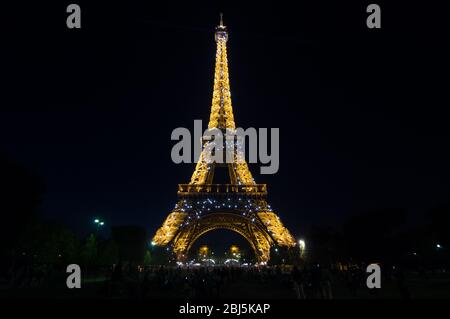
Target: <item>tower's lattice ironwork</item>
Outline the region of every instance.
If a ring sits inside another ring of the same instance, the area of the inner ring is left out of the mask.
[[[242,235],[247,240],[254,251],[259,262],[267,262],[270,258],[270,249],[273,244],[285,247],[293,247],[297,244],[292,236],[266,201],[267,189],[266,184],[256,184],[245,160],[237,150],[239,143],[233,143],[231,152],[233,160],[224,164],[216,162],[212,157],[211,149],[214,145],[214,141],[204,140],[201,154],[189,184],[179,184],[178,189],[179,200],[153,238],[153,244],[161,246],[170,246],[178,260],[185,260],[192,245],[201,236],[207,232],[217,229],[226,229],[234,231]],[[226,45],[228,38],[228,32],[221,19],[220,24],[216,27],[215,38],[217,46],[214,79],[214,86],[210,118],[208,129],[220,129],[225,135],[235,133],[235,125],[231,99]],[[217,166],[227,166],[230,179],[230,184],[213,184],[214,171]],[[229,147],[225,141],[223,148]]]

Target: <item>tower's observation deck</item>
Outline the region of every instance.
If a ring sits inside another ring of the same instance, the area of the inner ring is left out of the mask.
[[[220,195],[230,195],[251,196],[262,197],[267,195],[267,184],[253,184],[249,185],[229,184],[207,184],[201,185],[183,184],[179,184],[178,191],[178,195],[182,197],[191,196],[200,196],[205,195],[209,196]]]

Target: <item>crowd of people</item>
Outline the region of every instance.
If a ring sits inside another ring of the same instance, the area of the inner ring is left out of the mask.
[[[364,297],[363,293],[367,293],[366,279],[368,275],[364,266],[354,266],[343,269],[315,264],[306,267],[288,266],[215,266],[211,267],[199,266],[140,266],[119,263],[111,267],[83,272],[83,286],[91,290],[93,296],[108,298],[213,298],[253,298],[251,297],[314,299],[327,299],[340,298],[344,295],[351,297]],[[64,268],[46,267],[42,266],[28,267],[17,267],[6,277],[2,278],[2,287],[15,289],[52,287],[52,282],[64,288],[67,275]],[[385,267],[382,274],[384,282],[389,281],[401,297],[408,298],[410,294],[406,282],[404,273],[399,269],[395,269],[391,267],[389,272]],[[261,295],[265,291],[270,291],[271,295]],[[371,290],[374,295],[378,292]],[[420,272],[416,275],[421,278]]]
[[[130,276],[129,270],[125,271],[121,265],[117,265],[112,272],[110,279],[106,285],[105,292],[108,296],[115,295],[125,295],[145,298],[150,297],[211,298],[242,297],[251,298],[258,294],[259,290],[277,291],[281,294],[273,294],[269,297],[308,299],[334,299],[333,292],[336,286],[344,287],[352,295],[356,297],[359,289],[365,287],[367,274],[359,267],[353,267],[345,271],[331,268],[324,268],[317,264],[310,267],[283,266],[243,267],[218,266],[212,267],[178,267],[156,266],[144,268]]]
[[[51,274],[55,272],[55,267],[45,264],[36,264],[36,265],[25,263],[17,263],[2,273],[0,277],[0,289],[8,289],[35,288],[39,288],[48,283],[51,277]]]

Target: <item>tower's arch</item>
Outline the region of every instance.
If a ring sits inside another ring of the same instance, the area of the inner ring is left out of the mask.
[[[273,243],[272,239],[265,229],[256,221],[241,215],[235,213],[223,212],[217,212],[205,215],[186,226],[178,233],[173,242],[173,250],[177,256],[178,260],[185,260],[192,246],[200,237],[209,232],[219,229],[225,229],[230,230],[239,234],[246,239],[253,250],[255,256],[259,262],[267,262],[270,257],[270,248]]]
[[[220,253],[215,257],[220,257],[221,253],[228,250],[232,245],[236,245],[244,251],[246,247],[249,251],[250,255],[246,255],[246,257],[253,256],[257,262],[256,253],[256,249],[255,245],[251,239],[245,234],[230,227],[217,226],[209,228],[197,235],[189,246],[187,252],[188,256],[192,256],[197,251],[196,247],[201,247],[205,245],[209,247],[215,251],[219,248],[222,250],[217,250]],[[221,242],[216,242],[217,239]]]
[[[192,247],[197,241],[199,239],[203,236],[210,232],[222,229],[225,230],[229,230],[234,232],[238,234],[244,238],[249,244],[253,251],[256,253],[256,248],[253,242],[247,233],[243,232],[232,227],[227,226],[223,225],[216,225],[218,226],[214,226],[206,228],[195,236],[192,240],[192,242],[188,245],[187,252],[188,252],[188,254]]]

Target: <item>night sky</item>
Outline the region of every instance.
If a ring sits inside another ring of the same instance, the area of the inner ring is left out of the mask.
[[[91,230],[93,216],[100,216],[110,225],[141,225],[152,235],[176,203],[177,183],[188,183],[195,164],[174,164],[170,158],[172,130],[177,127],[193,128],[193,119],[202,119],[207,126],[211,103],[215,52],[214,31],[220,11],[229,30],[228,53],[232,97],[236,124],[241,127],[280,127],[280,171],[274,175],[259,175],[259,165],[250,165],[256,182],[268,184],[270,203],[287,227],[298,237],[310,225],[337,225],[356,212],[387,208],[404,208],[410,213],[410,221],[417,223],[423,213],[450,200],[450,175],[448,79],[449,69],[448,33],[445,29],[445,11],[435,6],[405,2],[394,6],[378,2],[382,9],[382,29],[372,31],[365,26],[367,1],[329,4],[321,1],[301,2],[295,7],[278,2],[272,3],[195,5],[187,1],[183,5],[125,1],[92,5],[91,1],[66,1],[50,4],[40,2],[3,7],[1,75],[3,79],[0,100],[0,154],[22,164],[42,178],[46,191],[41,210],[45,218],[67,224],[80,236]],[[82,6],[82,28],[69,30],[66,26],[66,6],[73,2]]]

